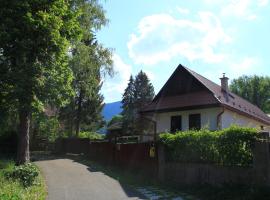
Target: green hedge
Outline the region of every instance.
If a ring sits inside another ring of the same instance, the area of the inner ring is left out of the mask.
[[[160,135],[160,142],[165,145],[166,159],[170,161],[193,163],[211,163],[223,165],[236,166],[248,166],[252,164],[253,160],[252,146],[258,135],[257,129],[239,127],[237,126],[233,126],[224,130],[216,131],[210,131],[205,129],[198,131],[193,130],[189,131],[179,132],[175,134],[165,133]]]
[[[99,140],[104,139],[105,136],[102,134],[101,134],[94,132],[85,131],[81,131],[79,134],[79,138],[89,138],[91,140]]]

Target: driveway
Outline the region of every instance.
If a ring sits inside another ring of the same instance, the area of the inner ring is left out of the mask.
[[[79,163],[71,159],[66,158],[64,159],[49,159],[40,161],[36,161],[36,163],[40,168],[45,178],[48,189],[48,196],[47,200],[109,200],[107,199],[113,200],[144,199],[139,193],[128,187],[122,185],[116,180],[110,177],[99,171],[95,171],[91,166],[87,166]]]

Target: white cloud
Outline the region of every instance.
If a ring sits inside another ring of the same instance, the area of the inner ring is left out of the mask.
[[[226,17],[235,17],[247,20],[254,20],[258,18],[257,15],[259,13],[259,9],[268,5],[269,1],[270,0],[218,0],[220,1],[212,0],[204,0],[205,3],[220,9],[221,16]]]
[[[113,57],[114,64],[114,68],[115,74],[113,78],[109,79],[104,81],[103,88],[103,94],[105,94],[105,98],[107,102],[110,102],[119,100],[119,94],[122,95],[126,87],[130,76],[132,71],[132,67],[124,62],[120,56],[116,54],[114,54]]]
[[[257,72],[260,64],[260,62],[259,58],[255,57],[246,57],[236,63],[232,63],[229,67],[230,71],[232,74],[236,74],[238,76],[240,74],[252,74]]]
[[[261,61],[258,57],[254,57],[234,58],[234,60],[231,56],[230,59],[225,62],[220,64],[217,66],[212,66],[206,69],[202,69],[200,68],[196,71],[206,77],[210,80],[220,85],[220,77],[221,79],[223,73],[226,73],[226,76],[231,80],[232,80],[239,77],[243,75],[248,75],[261,74],[257,72],[260,71],[264,71],[262,68]]]
[[[199,12],[199,21],[195,21],[183,19],[177,19],[168,14],[159,14],[143,17],[139,23],[138,28],[138,34],[131,34],[130,39],[128,43],[129,55],[134,62],[138,64],[152,65],[163,61],[167,61],[177,56],[181,56],[191,61],[194,60],[202,60],[208,63],[214,63],[221,62],[227,56],[221,53],[216,53],[215,49],[218,45],[227,43],[231,41],[231,38],[225,32],[219,19],[213,13],[207,12]]]
[[[268,0],[258,0],[258,6],[264,7],[262,6],[267,6],[269,2]]]
[[[178,7],[176,8],[179,13],[182,14],[189,14],[190,12],[190,10],[185,8]]]
[[[235,0],[231,0],[233,1],[229,1],[229,2],[226,6],[225,5],[221,11],[221,15],[228,16],[244,16],[248,15],[249,11],[250,3],[251,5],[251,0],[243,0],[239,1]]]
[[[248,16],[247,17],[246,19],[251,21],[257,19],[258,18],[257,15],[253,14],[252,14]]]

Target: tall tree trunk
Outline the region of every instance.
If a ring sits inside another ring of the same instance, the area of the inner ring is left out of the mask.
[[[82,97],[83,99],[82,95],[82,91],[80,91],[78,102],[77,116],[76,119],[77,119],[76,122],[76,137],[80,136],[79,135],[80,129],[81,118],[82,102]]]
[[[19,129],[18,134],[19,132],[18,139],[18,144],[17,155],[17,159],[16,164],[19,165],[26,163],[30,161],[29,146],[29,133],[30,123],[31,113],[29,110],[23,109],[19,111]]]

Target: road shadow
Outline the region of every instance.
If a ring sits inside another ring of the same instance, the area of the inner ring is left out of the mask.
[[[50,152],[32,152],[31,155],[31,160],[32,162],[39,161],[45,161],[63,159],[67,159],[72,160],[72,161],[86,166],[89,173],[98,172],[110,177],[118,182],[128,198],[141,199],[147,199],[144,195],[135,190],[134,185],[135,184],[130,185],[131,181],[130,180],[133,175],[130,174],[135,172],[122,170],[121,174],[119,171],[120,169],[114,166],[110,166],[106,165],[106,166],[100,163],[91,161],[84,155],[82,154],[64,154],[60,155],[58,154],[54,154]],[[135,179],[134,183],[137,181]]]

